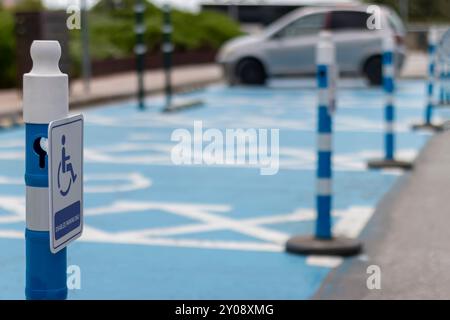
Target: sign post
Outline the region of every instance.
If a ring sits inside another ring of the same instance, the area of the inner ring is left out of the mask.
[[[47,154],[49,148],[53,148],[48,142],[50,128],[54,128],[57,123],[52,121],[68,118],[68,77],[60,71],[58,64],[61,54],[61,47],[57,41],[34,41],[30,50],[33,63],[33,69],[23,77],[23,112],[26,134],[26,167],[25,172],[26,194],[26,284],[25,293],[27,299],[67,299],[67,252],[64,244],[54,250],[49,249],[53,236],[50,228],[50,201],[52,197],[48,182],[55,178],[49,167],[53,162]],[[72,170],[77,176],[77,184],[71,186],[72,190],[82,189],[82,157],[79,153],[82,145],[75,146],[71,132],[66,138],[67,149],[63,152],[66,156],[59,159],[65,159],[64,177],[60,186],[67,186],[67,177]],[[80,204],[80,219],[82,219],[82,198]],[[56,152],[51,155],[57,157]],[[78,223],[82,228],[82,221]]]
[[[317,184],[316,207],[317,214],[316,223],[316,231],[314,236],[295,236],[288,240],[286,246],[286,250],[292,253],[309,255],[311,254],[320,255],[349,256],[357,254],[361,251],[362,247],[357,240],[333,236],[332,231],[332,155],[333,127],[333,114],[335,110],[336,94],[337,69],[336,64],[336,50],[330,32],[321,32],[316,54],[317,58],[317,78],[319,95],[318,112],[318,141],[317,152],[318,156],[317,163]]]

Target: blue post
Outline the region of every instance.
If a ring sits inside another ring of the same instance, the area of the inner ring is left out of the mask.
[[[436,42],[432,41],[433,37],[430,36],[429,49],[428,47],[429,59],[428,79],[427,88],[427,103],[425,115],[425,124],[431,124],[432,120],[432,115],[434,107],[434,91],[435,73],[436,51]]]
[[[359,253],[362,249],[361,243],[357,240],[332,235],[332,155],[333,151],[332,146],[333,126],[332,119],[336,104],[336,89],[338,74],[336,62],[336,50],[331,33],[324,31],[320,33],[316,56],[317,58],[317,81],[319,100],[317,111],[317,131],[318,135],[317,154],[317,181],[316,204],[317,217],[314,236],[306,236],[302,235],[291,237],[286,244],[286,250],[291,253],[311,255],[351,256]]]
[[[446,61],[444,67],[445,65],[445,69],[444,74],[445,72],[444,79],[444,98],[445,104],[449,104],[450,102],[450,92],[449,88],[450,80],[450,68],[448,62],[449,61]]]
[[[396,168],[401,169],[408,170],[412,169],[413,164],[409,162],[396,159],[395,155],[396,151],[395,130],[395,109],[394,96],[396,88],[395,78],[396,74],[395,53],[395,44],[393,36],[391,33],[387,33],[383,39],[382,74],[383,72],[383,90],[385,99],[384,104],[384,121],[385,125],[384,136],[384,157],[379,160],[370,160],[367,166],[371,169],[392,169]]]
[[[147,50],[144,37],[146,29],[145,24],[144,18],[146,8],[144,3],[140,0],[136,0],[136,5],[134,6],[135,16],[135,24],[136,44],[134,50],[136,57],[136,67],[138,82],[138,89],[137,93],[138,103],[138,108],[143,111],[146,108],[145,103],[145,86],[144,82],[145,62],[145,57]]]
[[[383,63],[383,87],[386,97],[384,114],[385,120],[385,160],[394,160],[395,150],[395,133],[394,129],[395,121],[394,93],[395,87],[395,78],[394,55],[393,49],[394,45],[390,36],[385,41],[382,63]]]
[[[172,33],[173,29],[171,19],[171,8],[169,4],[165,4],[163,8],[163,47],[162,45],[164,67],[165,75],[165,84],[166,108],[170,108],[172,101],[172,94],[173,94],[171,77],[172,71],[172,58],[173,50],[172,37]]]
[[[447,73],[445,64],[444,59],[445,58],[441,57],[439,65],[439,77],[440,81],[439,82],[440,86],[439,91],[439,101],[440,105],[445,105],[447,102],[446,83]]]
[[[433,112],[436,104],[434,95],[437,69],[436,67],[437,59],[437,48],[439,37],[438,32],[436,28],[431,28],[429,32],[428,39],[429,44],[428,47],[429,61],[428,74],[428,78],[426,86],[426,104],[424,116],[424,122],[420,124],[413,125],[413,130],[424,129],[436,131],[441,131],[443,128],[443,126],[432,123]],[[444,102],[449,102],[446,101],[448,96],[446,92],[448,89],[447,84],[447,80],[446,78],[443,84],[444,90]],[[445,75],[449,71],[444,69]]]
[[[26,283],[25,294],[27,299],[66,299],[67,295],[66,275],[67,263],[67,257],[66,248],[54,255],[50,250],[49,215],[48,164],[45,142],[48,137],[48,125],[51,121],[66,117],[68,113],[68,79],[66,74],[61,73],[58,66],[61,50],[59,43],[55,41],[34,41],[31,47],[31,54],[33,61],[33,68],[30,73],[24,75],[23,91],[24,117],[26,136],[26,144],[25,148],[26,156],[25,180],[26,188]]]
[[[332,197],[332,118],[330,112],[331,110],[329,92],[330,94],[330,73],[331,75],[330,65],[320,63],[317,67],[317,77],[319,93],[318,120],[318,149],[317,154],[318,158],[317,167],[317,197],[316,201],[317,209],[316,238],[321,239],[331,239],[331,219]]]

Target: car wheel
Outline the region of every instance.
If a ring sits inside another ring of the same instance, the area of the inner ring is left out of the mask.
[[[238,64],[237,75],[241,83],[245,84],[254,85],[264,85],[266,81],[266,76],[264,68],[260,62],[256,60],[252,59],[245,59]]]
[[[383,76],[382,75],[382,61],[381,57],[374,57],[369,59],[365,65],[364,69],[364,73],[370,84],[370,85],[375,86],[380,86],[382,83]]]

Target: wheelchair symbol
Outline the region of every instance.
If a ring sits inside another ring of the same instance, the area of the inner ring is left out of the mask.
[[[61,154],[61,160],[58,167],[58,177],[57,175],[58,188],[60,192],[61,195],[65,197],[69,192],[73,182],[74,184],[78,176],[74,173],[72,163],[69,162],[70,158],[71,158],[70,155],[66,155],[66,149],[65,147],[66,139],[65,135],[63,135],[61,141],[62,145]],[[65,187],[62,186],[61,180],[61,175],[66,173],[70,173],[70,179],[68,183],[67,182]]]

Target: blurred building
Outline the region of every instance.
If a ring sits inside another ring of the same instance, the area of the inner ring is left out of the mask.
[[[308,6],[330,5],[345,4],[357,4],[362,2],[358,0],[204,0],[200,2],[202,10],[206,9],[219,11],[227,14],[237,21],[244,25],[260,25],[258,26],[268,25],[282,16],[298,8]]]

